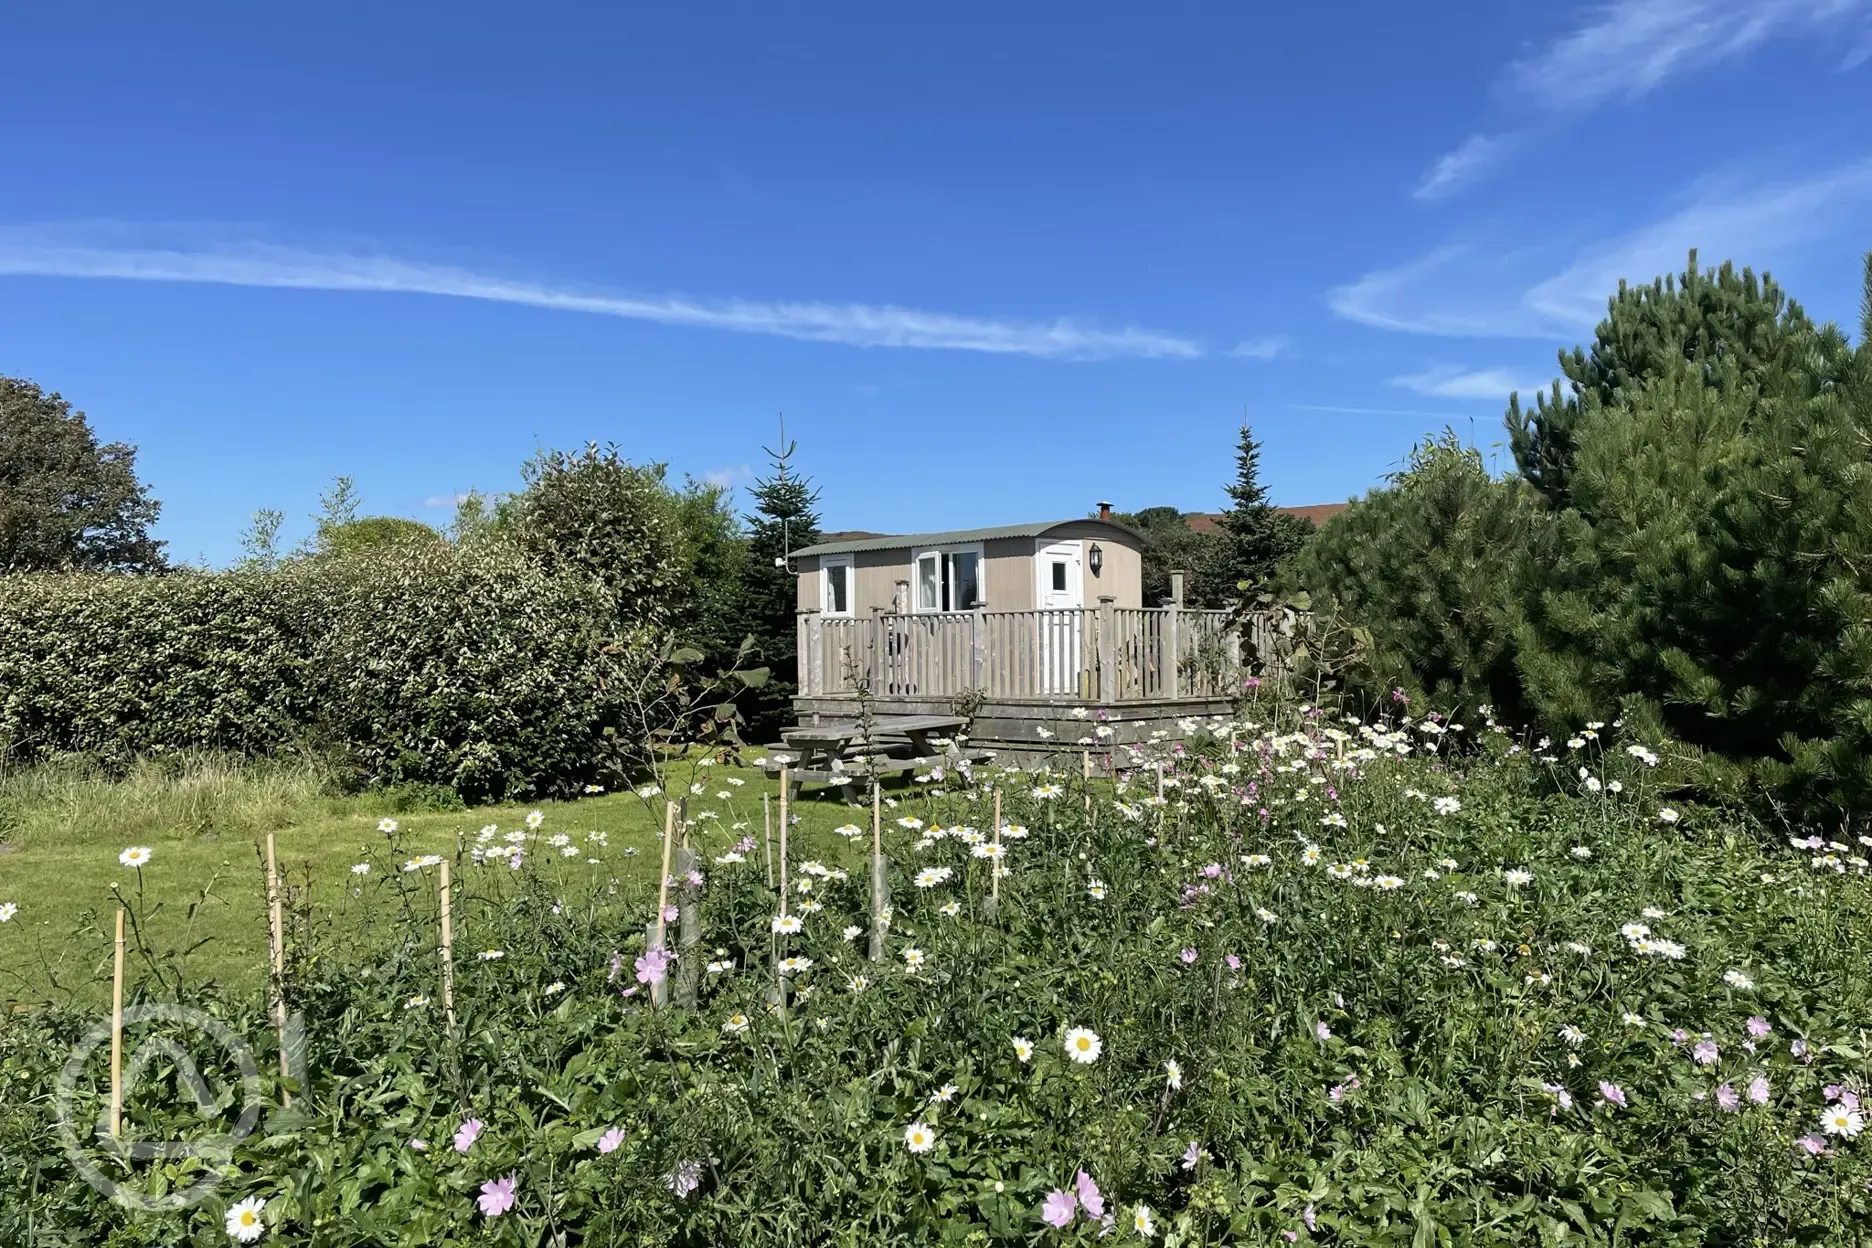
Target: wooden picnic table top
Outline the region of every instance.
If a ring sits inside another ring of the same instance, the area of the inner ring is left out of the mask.
[[[966,725],[967,717],[939,715],[881,716],[873,722],[873,731],[890,734],[923,733],[948,729],[960,729]],[[835,726],[815,727],[801,726],[782,730],[781,735],[784,740],[845,741],[861,738],[865,731],[857,726]]]

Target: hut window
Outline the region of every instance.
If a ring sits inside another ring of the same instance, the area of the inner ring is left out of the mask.
[[[1053,560],[1051,564],[1052,589],[1056,592],[1067,592],[1067,564],[1061,560]]]
[[[964,611],[974,609],[982,604],[981,571],[981,551],[979,546],[920,552],[916,558],[916,611]]]
[[[850,558],[836,561],[824,559],[821,567],[823,578],[822,611],[828,615],[849,615],[851,611],[852,577],[853,572]]]

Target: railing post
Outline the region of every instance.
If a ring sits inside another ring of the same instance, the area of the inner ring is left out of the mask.
[[[1173,570],[1170,574],[1171,596],[1166,600],[1162,643],[1164,652],[1160,659],[1160,672],[1161,686],[1165,697],[1176,698],[1181,695],[1180,680],[1180,635],[1185,573]]]
[[[985,646],[984,607],[979,603],[971,613],[971,670],[969,688],[973,690],[982,688],[985,663]]]
[[[868,680],[870,692],[874,696],[886,691],[886,659],[883,614],[885,608],[874,605],[870,608],[871,616],[868,644],[869,653]]]
[[[1096,620],[1097,688],[1093,691],[1096,700],[1102,703],[1116,702],[1120,693],[1117,664],[1115,597],[1111,595],[1099,595]]]
[[[798,690],[801,695],[809,696],[818,693],[814,672],[812,640],[808,611],[800,608],[796,614],[796,660]]]

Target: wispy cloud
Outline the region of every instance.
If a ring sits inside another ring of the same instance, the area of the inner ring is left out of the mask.
[[[743,464],[711,470],[704,475],[703,480],[706,484],[722,489],[733,489],[743,482],[753,479],[751,466]]]
[[[1328,292],[1327,299],[1330,309],[1344,319],[1386,330],[1457,337],[1511,336],[1497,310],[1450,298],[1450,289],[1473,289],[1475,271],[1488,266],[1488,258],[1468,245],[1451,245],[1434,250],[1418,259],[1393,268],[1374,271]],[[1452,283],[1451,274],[1470,275]]]
[[[1586,114],[1606,104],[1640,99],[1677,77],[1739,59],[1773,38],[1850,37],[1851,23],[1872,11],[1872,0],[1612,0],[1586,9],[1584,18],[1531,55],[1510,63],[1497,78],[1497,93],[1525,124],[1537,127]],[[1512,133],[1473,135],[1437,160],[1412,193],[1419,201],[1440,199],[1496,171],[1526,136]],[[1855,42],[1838,68],[1849,71],[1872,55],[1872,41]],[[1867,39],[1863,23],[1857,33]]]
[[[1459,419],[1465,414],[1448,411],[1427,411],[1423,410],[1306,404],[1288,404],[1289,410],[1336,414],[1375,416],[1396,416],[1442,420]]]
[[[1505,400],[1511,392],[1529,393],[1546,388],[1541,384],[1517,377],[1504,368],[1466,370],[1459,366],[1438,365],[1417,373],[1390,378],[1386,384],[1430,397],[1464,400]]]
[[[1495,164],[1513,145],[1513,136],[1492,136],[1477,134],[1467,138],[1457,147],[1439,158],[1412,193],[1414,198],[1426,201],[1443,198],[1479,176]]]
[[[1862,228],[1865,205],[1872,200],[1872,159],[1810,179],[1733,196],[1712,195],[1635,232],[1583,249],[1563,271],[1532,286],[1522,299],[1525,306],[1555,322],[1571,325],[1595,324],[1621,280],[1648,283],[1658,275],[1680,271],[1690,248],[1699,248],[1699,263],[1711,264],[1730,257],[1762,269],[1789,255],[1796,245],[1824,236],[1837,227]]]
[[[473,299],[698,328],[752,333],[854,346],[954,350],[1068,360],[1114,358],[1194,358],[1203,354],[1200,344],[1175,334],[1133,327],[1105,329],[1076,319],[1036,321],[975,317],[891,305],[623,295],[348,250],[317,250],[256,241],[215,242],[199,245],[125,245],[122,228],[0,227],[0,274],[93,278],[343,291],[412,293]]]
[[[423,506],[427,508],[452,508],[464,501],[469,495],[464,492],[448,495],[431,496],[424,499]]]
[[[1842,259],[1864,244],[1855,233],[1872,203],[1872,158],[1798,181],[1739,189],[1736,182],[1706,181],[1696,199],[1652,223],[1565,253],[1537,247],[1492,252],[1469,244],[1442,247],[1397,267],[1374,271],[1327,293],[1328,306],[1343,319],[1391,331],[1452,337],[1566,339],[1597,323],[1621,281],[1648,284],[1658,276],[1681,271],[1690,248],[1698,248],[1700,264],[1711,265],[1729,259],[1761,269],[1779,269],[1809,253],[1815,244],[1840,245]]]
[[[1227,352],[1230,357],[1241,359],[1269,360],[1286,353],[1292,342],[1287,336],[1279,335],[1244,340],[1238,343]]]
[[[1512,64],[1505,77],[1504,88],[1552,111],[1583,111],[1613,100],[1641,98],[1675,76],[1740,57],[1771,38],[1832,32],[1847,18],[1872,8],[1872,0],[1616,0],[1591,10],[1591,17],[1533,56]]]

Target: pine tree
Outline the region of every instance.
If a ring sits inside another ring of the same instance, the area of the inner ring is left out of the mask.
[[[1224,594],[1241,594],[1244,583],[1250,590],[1269,585],[1281,563],[1305,545],[1313,529],[1307,521],[1277,510],[1268,500],[1267,491],[1259,480],[1259,446],[1248,425],[1240,427],[1236,457],[1236,479],[1225,489],[1232,503],[1220,520],[1224,540],[1215,551],[1218,566],[1206,572],[1206,579]]]
[[[1704,752],[1704,786],[1722,792],[1743,779],[1804,815],[1865,810],[1872,801],[1872,514],[1864,499],[1872,458],[1863,430],[1872,425],[1872,347],[1848,348],[1836,328],[1812,329],[1764,362],[1686,360],[1622,388],[1616,408],[1589,408],[1578,425],[1569,481],[1570,508],[1556,517],[1554,558],[1530,562],[1541,581],[1526,597],[1530,620],[1518,647],[1530,693],[1548,724],[1564,727],[1624,706],[1627,719]]]
[[[1513,454],[1524,477],[1558,509],[1570,503],[1570,479],[1580,423],[1589,409],[1615,406],[1622,397],[1680,363],[1687,363],[1712,384],[1723,384],[1725,361],[1738,365],[1733,375],[1744,385],[1771,365],[1793,366],[1794,355],[1813,339],[1814,324],[1771,278],[1726,262],[1720,268],[1699,270],[1694,249],[1683,275],[1660,277],[1648,286],[1629,287],[1623,282],[1609,301],[1607,317],[1598,325],[1590,352],[1577,346],[1558,355],[1568,386],[1556,381],[1550,394],[1535,396],[1533,409],[1524,409],[1515,395],[1506,416]]]
[[[745,711],[750,740],[770,739],[791,720],[791,700],[797,691],[797,585],[790,555],[819,539],[818,492],[791,466],[797,443],[786,440],[782,424],[780,449],[763,448],[771,459],[771,475],[757,479],[750,492],[757,506],[747,518],[748,550],[744,573],[745,601],[743,616],[746,631],[756,643],[756,659],[770,670],[769,680],[762,688],[751,690]]]

